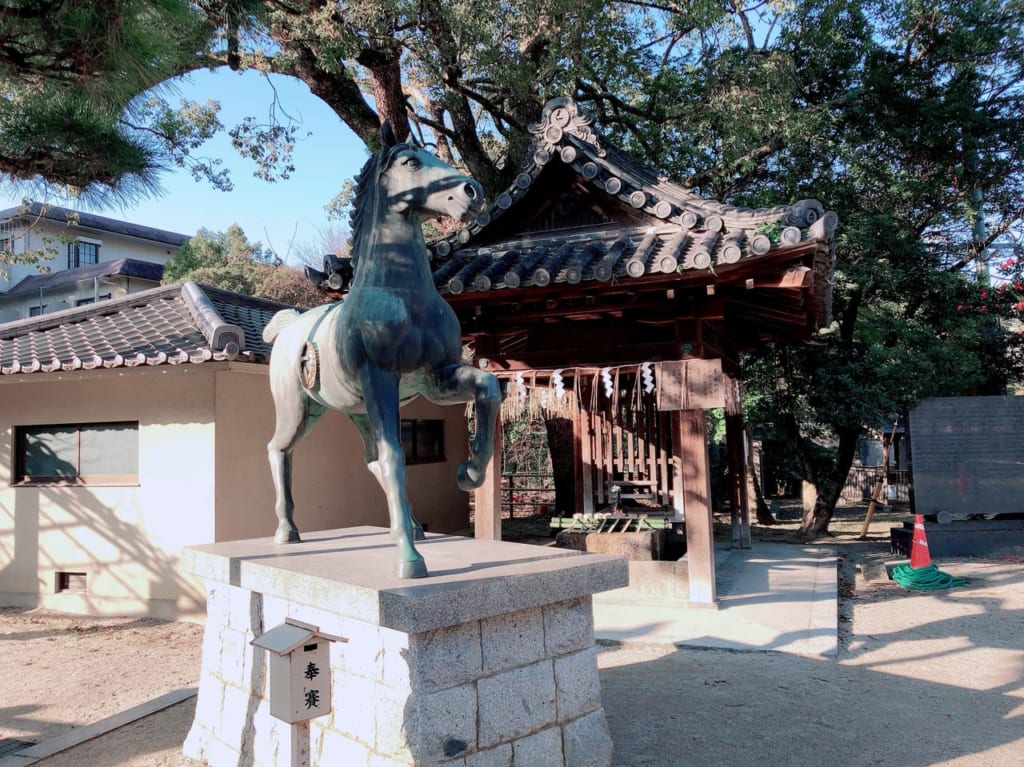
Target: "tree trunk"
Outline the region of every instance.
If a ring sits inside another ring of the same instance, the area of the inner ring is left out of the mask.
[[[389,122],[396,139],[401,142],[406,140],[410,134],[405,94],[402,89],[401,50],[396,43],[383,48],[363,50],[356,60],[368,70],[375,104],[382,125],[385,121]]]
[[[560,516],[572,516],[576,507],[575,465],[575,442],[572,420],[564,417],[544,417],[554,478],[555,494],[555,513]]]
[[[817,493],[817,498],[812,508],[803,514],[799,535],[811,537],[827,534],[828,528],[852,465],[861,431],[860,427],[849,427],[839,432],[839,443],[833,460],[828,467],[817,466],[814,478],[807,478],[814,483]]]
[[[758,524],[768,526],[777,524],[764,497],[761,478],[755,459],[753,439],[750,429],[746,427],[745,431],[746,435],[747,463],[751,477],[754,494],[755,517]]]
[[[286,66],[280,67],[276,58],[270,59],[273,71],[296,77],[306,84],[312,93],[326,103],[360,138],[370,148],[379,148],[380,119],[375,111],[366,101],[357,83],[347,70],[343,72],[328,72],[320,67],[313,52],[306,48],[293,47],[293,58]]]

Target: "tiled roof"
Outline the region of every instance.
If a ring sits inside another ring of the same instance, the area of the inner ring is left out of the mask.
[[[127,295],[121,298],[0,325],[0,375],[7,375],[169,364],[197,364],[209,361],[237,360],[266,363],[271,349],[261,338],[263,328],[278,310],[291,307],[283,304],[188,282]]]
[[[114,233],[125,236],[179,247],[189,241],[191,236],[141,225],[84,212],[79,212],[57,206],[47,205],[33,202],[28,205],[0,210],[0,221],[12,218],[31,220],[41,218],[77,228]]]
[[[554,283],[590,283],[639,279],[673,273],[682,277],[711,274],[760,259],[773,262],[778,257],[817,249],[829,254],[838,217],[814,200],[804,200],[791,205],[757,209],[739,208],[703,198],[667,180],[608,143],[595,131],[588,116],[577,110],[573,100],[564,98],[548,102],[541,123],[531,126],[534,150],[511,187],[501,194],[466,227],[447,238],[432,244],[435,281],[443,295],[547,286]],[[633,226],[616,223],[579,230],[557,229],[528,236],[493,236],[502,229],[504,215],[527,196],[547,189],[548,171],[559,165],[569,168],[594,194],[610,199],[633,217]]]
[[[133,277],[158,282],[162,279],[164,268],[162,264],[128,258],[123,258],[117,260],[88,265],[76,268],[57,271],[48,274],[30,275],[20,281],[5,294],[14,295],[26,293],[33,293],[100,277],[118,276]]]

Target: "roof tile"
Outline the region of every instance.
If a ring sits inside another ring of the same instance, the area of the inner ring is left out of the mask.
[[[815,200],[803,200],[791,205],[755,209],[741,208],[706,199],[667,180],[604,140],[570,98],[549,101],[540,123],[532,126],[534,150],[514,183],[462,230],[430,245],[434,258],[434,279],[441,293],[456,294],[524,287],[545,287],[549,284],[623,280],[670,273],[707,272],[749,260],[779,256],[812,243],[828,251],[839,218]],[[529,192],[551,162],[567,164],[598,193],[615,197],[624,208],[644,213],[651,224],[631,227],[612,224],[582,231],[567,229],[487,243],[482,234]]]
[[[266,363],[271,347],[262,340],[262,330],[277,311],[291,306],[192,283],[183,283],[133,294],[117,299],[0,325],[0,375],[169,364],[199,364],[213,360],[241,359],[253,362]],[[213,305],[215,317],[206,312],[204,325],[198,322],[195,301],[205,299]],[[219,330],[239,326],[244,331],[245,345],[235,343],[236,332],[222,335]],[[221,337],[232,340],[215,349],[211,343]]]

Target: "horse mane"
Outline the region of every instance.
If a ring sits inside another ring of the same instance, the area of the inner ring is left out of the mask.
[[[350,221],[350,227],[352,242],[350,257],[353,273],[358,269],[359,258],[364,249],[371,247],[375,224],[381,208],[379,181],[381,176],[389,167],[395,155],[400,151],[409,148],[408,144],[400,143],[374,153],[363,166],[356,178]]]

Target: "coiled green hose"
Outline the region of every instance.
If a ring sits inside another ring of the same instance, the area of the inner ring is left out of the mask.
[[[967,583],[966,579],[953,576],[940,570],[933,564],[920,568],[913,568],[907,563],[902,563],[892,567],[891,578],[904,588],[927,591],[946,589],[961,586]]]

